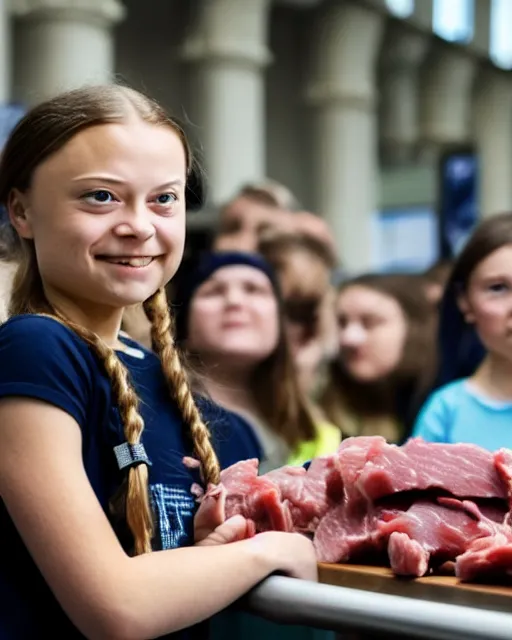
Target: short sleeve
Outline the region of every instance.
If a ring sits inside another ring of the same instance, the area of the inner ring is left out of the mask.
[[[446,394],[442,388],[430,396],[419,413],[415,424],[412,431],[412,437],[420,437],[429,442],[436,442],[445,443],[449,442],[449,436],[451,421],[451,412],[448,404],[446,400]]]
[[[73,417],[82,428],[85,424],[91,395],[93,378],[92,371],[93,357],[86,343],[70,330],[57,321],[50,318],[33,315],[25,315],[12,318],[0,327],[0,398],[20,396],[44,401],[62,409]]]

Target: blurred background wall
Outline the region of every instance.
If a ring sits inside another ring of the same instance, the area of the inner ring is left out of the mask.
[[[152,94],[183,121],[206,171],[206,198],[197,212],[189,214],[190,243],[199,242],[215,225],[218,208],[243,184],[270,177],[289,186],[303,209],[316,212],[328,222],[344,265],[352,271],[424,268],[439,258],[457,252],[477,218],[512,209],[512,4],[510,0],[120,0],[0,0],[0,139],[24,109],[57,92],[86,83],[119,80]]]

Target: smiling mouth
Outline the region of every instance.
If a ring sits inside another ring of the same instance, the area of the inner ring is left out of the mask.
[[[145,257],[114,256],[97,256],[97,259],[114,264],[136,268],[140,268],[148,266],[156,258],[147,256]]]

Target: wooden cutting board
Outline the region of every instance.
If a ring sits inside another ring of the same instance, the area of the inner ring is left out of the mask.
[[[319,579],[321,583],[406,597],[422,599],[507,612],[512,614],[512,581],[510,586],[496,586],[460,583],[456,577],[447,575],[429,576],[424,578],[410,579],[396,577],[389,568],[359,565],[339,564],[319,564]]]

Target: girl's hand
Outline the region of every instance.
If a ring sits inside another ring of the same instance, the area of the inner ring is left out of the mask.
[[[272,572],[281,572],[291,577],[318,582],[318,572],[317,561],[312,541],[300,533],[266,532],[256,535],[251,541],[260,556],[262,563],[270,564]]]
[[[196,546],[209,546],[227,544],[249,538],[254,535],[254,524],[240,515],[236,515],[229,519],[209,533],[202,529],[196,530]]]

